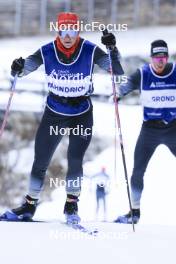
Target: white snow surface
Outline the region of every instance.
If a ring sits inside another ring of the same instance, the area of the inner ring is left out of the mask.
[[[108,223],[83,223],[89,227],[93,227],[98,226],[100,231],[99,235],[95,237],[90,236],[71,229],[63,224],[57,223],[10,223],[0,222],[1,240],[1,251],[0,255],[1,263],[37,264],[39,263],[46,264],[50,263],[55,264],[59,263],[70,264],[83,264],[97,263],[106,264],[108,263],[113,264],[117,263],[122,264],[140,264],[157,263],[162,264],[171,263],[175,263],[175,244],[176,228],[171,227],[147,226],[138,226],[135,233],[133,233],[130,226]]]

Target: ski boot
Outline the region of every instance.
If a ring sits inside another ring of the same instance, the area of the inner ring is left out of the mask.
[[[0,220],[3,221],[32,221],[32,217],[33,217],[36,210],[38,199],[31,198],[29,195],[27,195],[22,205],[19,207],[6,212],[0,216]]]
[[[136,224],[137,224],[140,218],[140,209],[132,209],[132,213],[131,215],[131,210],[128,214],[121,216],[120,216],[113,222],[117,223],[128,224],[132,224],[132,220],[133,218],[133,223]]]
[[[64,213],[66,217],[66,220],[67,224],[78,224],[81,220],[79,216],[78,215],[78,207],[77,202],[79,201],[78,197],[74,195],[68,194],[67,197],[66,202],[64,208]]]

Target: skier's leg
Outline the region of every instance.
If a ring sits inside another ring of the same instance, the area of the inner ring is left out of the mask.
[[[69,140],[68,155],[68,169],[66,179],[66,189],[67,193],[79,196],[81,188],[81,183],[83,175],[83,169],[82,167],[83,159],[85,152],[89,145],[91,140],[91,135],[84,138],[80,137],[82,136],[77,136],[71,135]]]
[[[76,135],[72,133],[73,129],[71,132],[69,136],[69,143],[67,155],[68,161],[68,169],[66,179],[66,190],[67,194],[71,194],[74,195],[79,196],[81,188],[81,182],[83,175],[83,170],[82,166],[84,155],[90,143],[92,136],[92,112],[88,112],[88,113],[81,116],[72,128],[76,128],[78,124],[82,129],[78,135]],[[87,134],[84,133],[86,128],[90,129],[86,131],[89,133]]]
[[[100,199],[97,195],[96,198],[96,219],[98,219],[99,210],[100,204]]]
[[[134,153],[134,166],[132,175],[131,180],[131,191],[132,207],[133,219],[133,223],[137,223],[139,221],[140,215],[140,202],[141,196],[143,189],[144,186],[143,181],[144,174],[150,159],[154,152],[157,146],[160,144],[161,140],[160,136],[160,132],[155,129],[154,129],[147,127],[147,128],[143,125],[139,136],[136,145]],[[114,221],[118,223],[131,224],[132,222],[132,216],[130,211],[127,215],[120,216]]]
[[[106,195],[104,195],[103,198],[103,206],[104,212],[103,210],[104,214],[104,220],[105,222],[107,217],[105,216],[107,215],[106,212],[107,212],[106,207]]]
[[[89,112],[76,119],[75,117],[75,122],[72,127],[72,128],[76,128],[78,124],[82,129],[82,133],[80,130],[78,136],[71,132],[69,136],[69,145],[67,154],[68,162],[68,169],[66,177],[66,186],[67,198],[64,209],[64,212],[67,218],[68,223],[69,222],[76,221],[76,222],[80,221],[80,219],[77,215],[78,209],[77,204],[81,189],[81,183],[83,175],[83,170],[82,166],[83,160],[84,155],[90,143],[92,135],[92,112]],[[87,131],[88,134],[85,134],[85,128],[90,128]]]
[[[143,128],[142,129],[137,141],[134,153],[134,165],[132,174],[131,179],[131,188],[132,208],[135,209],[139,209],[140,207],[140,201],[144,185],[144,176],[148,163],[156,148],[159,144],[159,140],[155,139],[158,137],[153,137],[153,134],[152,129],[148,128],[147,129]]]
[[[29,196],[33,197],[34,198],[39,198],[39,195],[41,191],[43,185],[46,172],[47,169],[54,152],[59,143],[63,136],[58,133],[59,134],[55,134],[52,130],[51,132],[51,127],[57,127],[55,126],[61,127],[62,122],[59,122],[59,115],[55,114],[51,112],[51,113],[47,110],[44,115],[41,122],[36,135],[35,144],[35,155],[29,182],[29,193],[28,191]]]
[[[167,133],[165,135],[165,142],[164,140],[165,145],[169,148],[173,155],[176,156],[176,135],[175,137],[176,133],[176,123],[175,125],[169,128],[168,129]]]

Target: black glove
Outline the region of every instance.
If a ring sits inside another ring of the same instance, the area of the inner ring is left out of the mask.
[[[22,73],[24,66],[25,61],[21,56],[19,59],[15,59],[12,63],[11,67],[12,73],[12,75],[18,74],[18,76],[21,72]]]
[[[116,101],[118,104],[119,102],[119,101],[123,98],[118,95],[115,96],[115,98],[113,94],[111,95],[110,95],[108,100],[110,103],[114,103]]]
[[[116,39],[114,35],[115,34],[110,33],[106,33],[108,34],[102,36],[101,39],[102,44],[106,45],[108,47],[112,47],[110,48],[115,47],[116,43]]]

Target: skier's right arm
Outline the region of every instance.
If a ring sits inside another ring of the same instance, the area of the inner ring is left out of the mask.
[[[137,69],[136,72],[135,72],[128,77],[127,82],[120,85],[119,90],[119,97],[121,98],[126,95],[135,90],[140,90],[141,80],[141,73],[139,69]]]
[[[24,60],[21,56],[19,59],[15,59],[12,63],[11,68],[11,72],[12,76],[15,76],[17,73],[19,77],[21,77],[27,75],[32,72],[36,70],[42,63],[43,65],[43,61],[40,49],[33,54],[29,56],[25,59]]]

